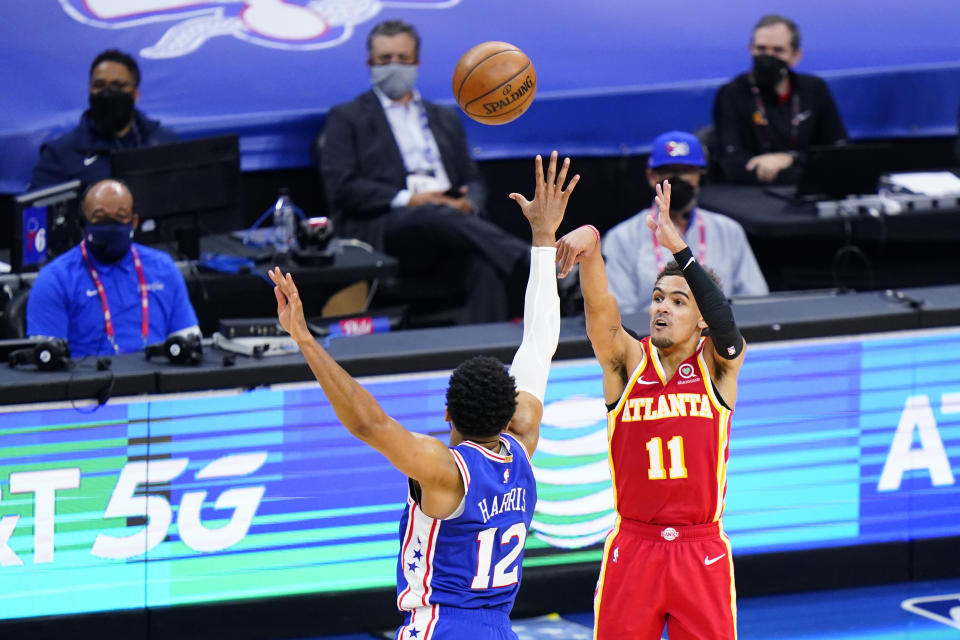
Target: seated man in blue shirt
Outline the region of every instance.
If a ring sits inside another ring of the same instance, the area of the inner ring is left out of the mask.
[[[150,344],[162,342],[173,334],[199,334],[198,320],[190,302],[183,278],[167,253],[131,242],[138,221],[129,188],[120,181],[109,179],[92,184],[80,203],[85,225],[83,241],[40,270],[29,296],[27,306],[27,336],[65,338],[74,357],[135,352]]]
[[[646,178],[651,188],[667,179],[671,185],[670,217],[674,226],[701,264],[708,266],[716,273],[726,296],[753,295],[767,295],[768,287],[742,227],[736,221],[721,214],[708,211],[697,206],[697,199],[707,164],[706,154],[698,139],[691,132],[669,131],[658,136],[653,142]],[[660,245],[646,223],[646,217],[650,210],[644,209],[616,225],[607,233],[602,245],[610,291],[615,295],[622,314],[643,312],[647,309],[657,277],[672,256],[668,249]]]
[[[139,98],[140,72],[136,62],[130,55],[111,48],[99,54],[91,64],[89,82],[89,108],[82,115],[78,126],[61,136],[41,145],[39,159],[31,174],[29,189],[35,189],[77,179],[85,186],[111,176],[110,154],[111,150],[144,147],[176,141],[176,135],[157,121],[149,119],[134,107]]]

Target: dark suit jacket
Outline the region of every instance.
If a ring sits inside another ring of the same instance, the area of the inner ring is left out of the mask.
[[[334,106],[328,114],[321,142],[320,166],[330,211],[341,236],[361,238],[379,248],[383,247],[383,221],[397,192],[406,188],[406,171],[401,154],[379,99],[371,90],[348,102]],[[473,202],[475,212],[481,216],[485,209],[486,192],[478,168],[470,157],[465,134],[456,112],[424,100],[428,123],[438,145],[442,162],[453,187],[468,186],[468,199]]]

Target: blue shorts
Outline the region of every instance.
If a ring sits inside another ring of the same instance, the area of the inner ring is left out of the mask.
[[[467,638],[474,640],[517,640],[517,635],[513,632],[509,616],[506,612],[490,609],[468,609],[438,605],[421,607],[406,613],[405,624],[398,629],[395,640],[461,640]]]

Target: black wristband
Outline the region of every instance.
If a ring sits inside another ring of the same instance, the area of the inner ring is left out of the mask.
[[[675,260],[681,269],[684,270],[689,266],[691,260],[694,260],[692,250],[686,245],[683,249],[673,254]]]

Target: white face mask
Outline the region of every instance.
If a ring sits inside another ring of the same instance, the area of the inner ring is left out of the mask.
[[[414,64],[391,63],[387,64],[371,66],[371,84],[390,98],[395,100],[401,97],[411,90],[417,78],[418,65]]]

